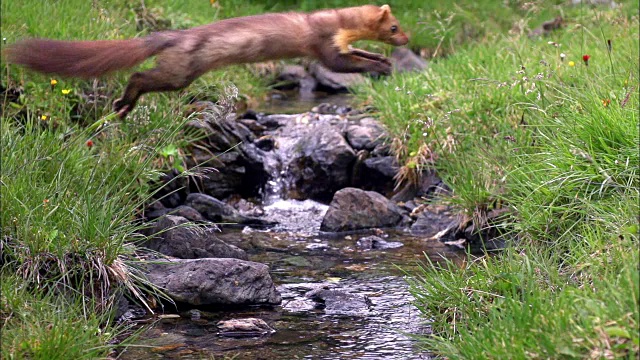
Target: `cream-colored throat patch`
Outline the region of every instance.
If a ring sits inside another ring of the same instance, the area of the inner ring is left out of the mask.
[[[339,48],[341,53],[345,54],[350,51],[350,44],[356,41],[361,40],[376,40],[376,34],[370,30],[356,29],[339,29],[333,40],[335,45]]]

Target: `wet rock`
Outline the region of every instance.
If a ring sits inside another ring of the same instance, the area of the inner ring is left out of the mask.
[[[420,71],[427,69],[428,65],[427,61],[407,48],[395,48],[392,53],[390,58],[393,64],[394,70],[399,72]]]
[[[308,312],[313,310],[317,308],[318,304],[314,301],[310,299],[300,298],[283,302],[282,306],[285,311],[292,312]]]
[[[313,251],[322,250],[326,250],[330,248],[330,247],[328,244],[324,243],[311,243],[304,247],[307,249]]]
[[[302,256],[289,256],[291,257],[286,257],[281,260],[285,263],[285,264],[297,267],[310,267],[312,266],[311,262],[304,257]]]
[[[169,211],[168,214],[181,217],[188,219],[187,220],[200,222],[206,220],[199,212],[192,208],[185,205],[181,205],[176,208]]]
[[[382,143],[384,139],[383,137],[385,133],[381,126],[371,118],[366,118],[361,120],[361,125],[351,125],[347,128],[346,135],[347,140],[354,150],[373,150],[378,144]]]
[[[183,259],[206,258],[210,257],[223,258],[227,258],[248,259],[247,254],[241,249],[235,246],[228,244],[217,238],[214,232],[216,228],[212,226],[184,226],[189,222],[186,218],[172,215],[168,215],[160,218],[152,229],[150,239],[143,244],[148,248],[166,255]]]
[[[300,65],[285,65],[280,72],[275,81],[274,88],[278,90],[291,90],[295,88],[299,89],[300,96],[303,98],[313,96],[313,92],[316,88],[318,84],[316,79],[306,71],[304,67]]]
[[[360,169],[360,175],[358,179],[354,179],[353,185],[363,189],[375,191],[386,195],[390,195],[394,192],[395,186],[395,177],[399,170],[399,167],[395,157],[391,156],[385,156],[383,157],[370,157],[364,160]]]
[[[160,217],[165,215],[171,210],[170,208],[166,208],[160,201],[154,201],[145,208],[144,217],[148,220],[152,220]]]
[[[354,188],[345,188],[336,192],[321,225],[321,231],[336,232],[371,228],[390,227],[398,225],[403,219],[402,211],[397,205],[378,193]]]
[[[241,124],[242,124],[252,131],[255,134],[260,134],[264,132],[267,128],[259,123],[254,119],[248,119],[244,118],[239,120]],[[243,116],[247,116],[246,114]]]
[[[346,92],[349,87],[362,83],[365,79],[363,75],[358,73],[337,73],[330,70],[321,64],[319,63],[312,63],[309,68],[309,72],[318,82],[318,86],[319,90],[331,92]]]
[[[331,315],[346,315],[350,316],[365,315],[369,314],[371,312],[372,302],[366,295],[348,293],[342,290],[335,290],[325,289],[323,290],[314,292],[309,295],[310,298],[321,303],[324,307],[324,313]]]
[[[236,259],[206,258],[204,259],[180,259],[147,265],[148,271],[148,279],[155,285],[161,288],[170,298],[179,303],[184,303],[195,306],[209,305],[214,306],[232,305],[236,306],[253,305],[276,305],[281,302],[281,298],[274,285],[266,265],[258,263]]]
[[[270,151],[274,149],[276,145],[276,142],[274,137],[269,135],[267,135],[257,139],[254,143],[258,148],[264,151]]]
[[[219,330],[219,335],[227,337],[254,337],[267,335],[275,332],[275,330],[268,325],[264,320],[257,318],[245,318],[241,319],[234,319],[221,321],[216,324]]]
[[[361,238],[356,242],[356,246],[360,249],[365,250],[374,250],[376,249],[381,250],[398,248],[404,245],[400,242],[389,242],[377,236],[373,235],[374,236],[369,236]]]
[[[293,123],[297,119],[299,115],[295,114],[294,115],[284,114],[276,114],[272,115],[260,116],[257,121],[264,126],[269,130],[274,130],[284,126],[289,123]]]
[[[192,193],[187,196],[185,203],[202,214],[207,219],[213,222],[218,222],[249,225],[261,225],[265,226],[274,225],[274,223],[261,219],[242,215],[231,206],[209,195],[197,193]]]
[[[310,110],[315,113],[324,114],[345,115],[352,111],[352,108],[348,106],[344,106],[330,103],[321,103]]]
[[[392,200],[396,202],[405,202],[417,198],[430,198],[437,194],[443,194],[447,192],[448,188],[436,174],[434,170],[426,170],[421,173],[418,183],[411,182],[404,185],[401,190],[392,197]]]
[[[439,233],[460,226],[459,222],[456,216],[447,213],[437,212],[427,209],[426,209],[420,213],[411,228],[411,233],[422,235],[428,238],[434,237]],[[443,239],[442,241],[446,241],[455,240],[448,237]]]
[[[349,185],[351,169],[356,157],[355,152],[336,128],[326,126],[314,129],[315,131],[309,132],[298,141],[299,150],[292,162],[291,173],[294,179],[294,184],[298,191],[312,199],[321,201],[330,199],[334,192]]]
[[[274,88],[280,90],[289,90],[295,88],[299,86],[302,79],[310,76],[305,69],[304,66],[298,65],[284,65],[279,74],[276,78],[276,84]]]
[[[320,223],[329,206],[309,200],[300,201],[296,200],[281,200],[265,207],[265,218],[278,223],[274,229],[284,231],[289,231],[297,233],[309,233],[307,234],[317,233],[320,227]]]
[[[240,194],[246,197],[256,196],[268,178],[268,173],[265,168],[263,151],[255,146],[255,134],[241,121],[236,120],[235,114],[220,114],[221,110],[209,102],[208,111],[200,113],[197,119],[190,121],[187,125],[187,131],[192,131],[203,138],[197,141],[192,148],[192,156],[187,156],[187,164],[189,168],[199,166],[209,170],[201,176],[194,176],[190,179],[191,191],[205,193],[218,198],[224,198],[232,194]]]
[[[235,208],[242,215],[250,217],[260,217],[264,215],[264,209],[259,205],[254,203],[238,197],[239,198],[233,198],[227,199],[227,203]]]
[[[278,290],[282,295],[283,301],[282,306],[283,310],[290,312],[308,312],[325,305],[320,304],[312,299],[318,292],[329,289],[336,286],[335,284],[323,283],[293,283],[289,284],[283,284],[278,286]]]
[[[160,188],[154,196],[154,197],[160,201],[162,205],[168,208],[174,208],[182,204],[187,195],[188,185],[187,177],[181,175],[177,169],[173,169],[170,171],[162,175],[159,180],[154,185]]]
[[[257,120],[259,116],[259,115],[255,110],[249,109],[240,116],[240,119],[245,120]]]

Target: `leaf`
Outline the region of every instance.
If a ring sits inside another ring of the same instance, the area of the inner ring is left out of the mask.
[[[49,234],[48,236],[48,240],[53,240],[58,236],[59,232],[57,229],[53,229]]]
[[[178,148],[173,144],[169,144],[158,152],[164,157],[177,156],[178,154]]]
[[[627,339],[631,339],[631,336],[627,329],[620,327],[614,326],[612,327],[608,327],[604,330],[607,335],[613,337],[618,337]]]

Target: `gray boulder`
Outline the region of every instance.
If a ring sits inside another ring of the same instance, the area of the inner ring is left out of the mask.
[[[219,331],[219,335],[226,337],[232,337],[236,338],[243,337],[256,337],[274,333],[276,331],[268,325],[264,320],[257,318],[245,318],[241,319],[233,319],[220,321],[216,324]]]
[[[186,198],[185,204],[196,210],[200,213],[207,219],[213,222],[222,223],[228,223],[246,225],[273,225],[273,223],[261,219],[243,215],[231,206],[220,200],[208,195],[199,193],[191,193]]]
[[[324,305],[324,313],[331,315],[335,315],[360,316],[369,314],[372,309],[372,301],[365,295],[348,293],[342,290],[337,290],[325,289],[318,291],[310,292],[307,296],[312,299],[319,302]]]
[[[377,236],[373,235],[371,236],[367,236],[359,239],[356,243],[356,247],[363,250],[375,250],[373,249],[381,250],[392,249],[402,247],[404,244],[400,242],[390,242],[383,239]]]
[[[378,145],[382,143],[384,139],[385,133],[384,129],[372,118],[364,118],[360,120],[359,124],[354,124],[347,127],[346,134],[346,138],[354,150],[373,150]]]
[[[247,254],[241,249],[235,246],[228,244],[217,238],[214,232],[216,228],[213,226],[184,226],[189,221],[185,218],[171,215],[167,215],[158,219],[155,225],[151,231],[151,235],[148,241],[144,245],[148,248],[166,255],[183,259],[206,258],[214,257],[219,258],[235,258],[244,260],[248,259]]]
[[[240,194],[244,196],[256,196],[269,176],[264,166],[264,152],[256,147],[253,143],[256,138],[253,132],[242,122],[237,120],[234,113],[226,113],[214,104],[201,101],[198,105],[204,110],[186,125],[186,131],[192,133],[200,138],[192,147],[190,156],[186,157],[188,167],[192,168],[198,166],[203,176],[194,176],[190,179],[192,189],[197,188],[201,192],[220,198],[224,198],[234,194]],[[178,205],[169,205],[173,207]]]
[[[346,92],[349,87],[359,84],[365,81],[364,75],[357,73],[337,73],[330,70],[320,63],[314,62],[309,67],[309,73],[315,78],[318,83],[318,87],[329,92]]]
[[[394,203],[390,201],[382,195],[376,192],[362,190],[355,188],[345,188],[336,192],[323,219],[320,230],[322,231],[335,232],[373,228],[393,227],[401,223],[403,216],[402,210]]]
[[[332,127],[322,127],[308,133],[298,141],[299,150],[291,165],[291,171],[296,189],[301,193],[312,199],[323,201],[329,200],[335,191],[349,185],[352,166],[356,158],[355,152],[337,129]]]
[[[184,303],[195,306],[207,305],[216,306],[275,305],[281,303],[281,296],[277,291],[270,275],[268,265],[236,259],[206,258],[204,259],[180,259],[162,262],[148,265],[148,279],[155,285],[161,288],[170,298],[179,303]]]
[[[441,232],[460,227],[460,222],[456,215],[451,214],[447,212],[443,212],[431,211],[426,209],[418,215],[416,220],[411,227],[411,232],[414,234],[423,236],[427,238],[430,238]],[[451,240],[448,236],[444,239]],[[453,236],[455,232],[450,235]]]
[[[407,48],[395,48],[392,53],[390,58],[393,64],[394,70],[399,72],[420,71],[427,69],[428,65],[427,61],[413,52]]]

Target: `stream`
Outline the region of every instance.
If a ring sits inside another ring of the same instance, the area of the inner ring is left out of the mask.
[[[430,327],[411,303],[412,299],[402,271],[415,272],[426,256],[438,263],[446,257],[460,263],[464,255],[435,240],[426,240],[407,231],[389,229],[335,235],[319,232],[320,224],[328,206],[311,201],[284,200],[270,197],[264,207],[264,219],[277,221],[279,225],[267,230],[246,227],[242,229],[223,229],[219,234],[219,238],[248,252],[249,260],[267,264],[282,296],[282,305],[272,308],[259,307],[219,311],[203,308],[195,310],[178,309],[180,315],[161,317],[143,329],[135,343],[120,354],[121,359],[397,359],[430,359],[429,351],[421,348],[409,334],[429,334]],[[304,294],[321,286],[368,298],[369,307],[357,308],[350,312],[334,313],[328,309],[320,308]],[[258,318],[264,320],[276,332],[258,337],[222,337],[216,325],[219,321],[239,318]],[[399,247],[379,249],[362,246],[360,239],[374,234]],[[282,113],[285,107],[290,109],[299,107],[282,103],[269,105],[264,111]],[[300,106],[308,109],[315,104],[311,101],[304,101]]]

